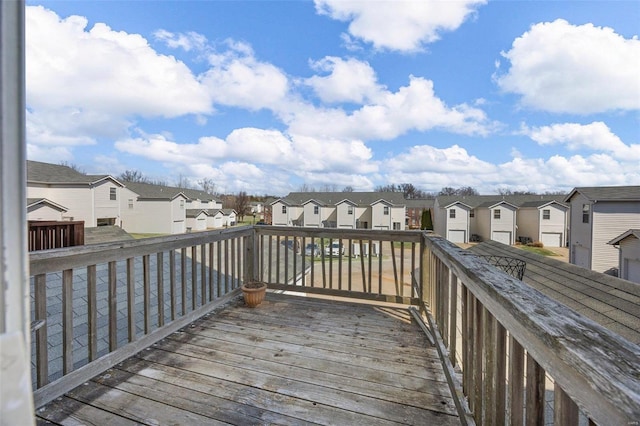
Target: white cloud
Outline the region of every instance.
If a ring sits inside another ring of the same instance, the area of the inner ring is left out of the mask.
[[[196,32],[178,33],[174,33],[161,29],[154,32],[154,37],[158,40],[163,42],[171,48],[180,48],[186,51],[197,50],[195,51],[205,50],[207,46],[207,41],[206,37]]]
[[[485,113],[481,110],[465,104],[449,107],[435,95],[432,81],[417,77],[410,76],[409,85],[400,88],[397,92],[381,91],[377,93],[375,101],[366,105],[350,114],[338,108],[330,109],[313,108],[308,105],[304,108],[298,108],[288,121],[291,133],[320,136],[328,138],[371,140],[375,139],[390,140],[411,130],[425,131],[436,129],[462,134],[483,136],[489,134],[497,125],[488,121]]]
[[[326,57],[321,60],[311,63],[312,69],[322,72],[329,72],[330,74],[326,76],[314,76],[305,80],[305,83],[312,87],[321,100],[325,102],[352,102],[360,104],[367,100],[374,98],[383,88],[377,84],[375,72],[369,64],[352,58],[346,60],[338,57]]]
[[[485,3],[485,0],[471,0],[449,1],[433,0],[411,1],[357,1],[329,0],[315,0],[316,9],[319,14],[323,14],[340,21],[349,21],[349,31],[350,35],[372,44],[375,48],[405,51],[414,51],[420,49],[424,44],[433,42],[439,39],[440,32],[456,30],[468,17],[474,13],[477,6]]]
[[[252,110],[258,110],[262,108],[279,109],[281,103],[285,101],[288,94],[289,84],[287,75],[272,64],[258,61],[249,45],[228,40],[228,50],[222,53],[214,53],[208,56],[211,67],[202,77],[202,82],[207,86],[207,90],[214,102],[230,106],[240,107]]]
[[[29,160],[45,162],[54,164],[58,164],[64,161],[71,162],[73,159],[73,154],[68,146],[40,146],[28,143],[26,147],[27,153],[27,157]]]
[[[577,26],[559,18],[553,22],[540,23],[532,26],[530,30],[514,41],[510,50],[502,55],[510,62],[510,68],[505,74],[496,76],[496,81],[502,90],[522,95],[522,105],[537,109],[560,113],[590,114],[612,110],[631,110],[640,109],[640,41],[635,37],[627,40],[610,28],[588,24]]]
[[[555,124],[548,126],[529,128],[524,125],[522,132],[541,145],[565,144],[569,149],[574,151],[584,149],[609,152],[616,158],[629,161],[634,160],[640,160],[640,144],[636,144],[626,145],[618,136],[613,133],[605,123],[601,122],[595,122],[585,125],[574,123]]]
[[[55,13],[40,6],[27,6],[26,11],[26,57],[27,105],[35,110],[71,107],[81,110],[107,113],[119,117],[128,115],[174,117],[186,114],[205,114],[211,112],[210,97],[186,65],[170,56],[161,55],[154,51],[142,36],[115,31],[103,23],[98,23],[87,30],[87,19],[76,15],[62,19]]]

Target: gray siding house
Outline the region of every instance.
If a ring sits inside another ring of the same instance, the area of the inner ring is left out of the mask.
[[[608,242],[629,230],[640,228],[640,186],[620,186],[618,187],[584,187],[574,188],[564,200],[570,205],[570,233],[569,237],[570,253],[570,262],[576,265],[596,271],[617,275],[619,264],[619,254],[617,249]]]

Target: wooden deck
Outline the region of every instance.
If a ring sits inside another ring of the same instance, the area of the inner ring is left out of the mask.
[[[282,424],[298,425],[305,424],[354,425],[426,424],[449,425],[460,423],[437,353],[405,308],[392,306],[377,306],[269,293],[265,302],[256,309],[245,308],[240,300],[221,311],[201,319],[38,410],[39,423],[112,425],[127,424],[235,424],[239,425]]]

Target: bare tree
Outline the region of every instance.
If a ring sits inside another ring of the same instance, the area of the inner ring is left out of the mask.
[[[465,187],[457,188],[447,187],[443,187],[437,195],[444,196],[453,195],[462,196],[479,195],[479,192],[474,188],[470,186]]]
[[[335,184],[324,184],[321,188],[321,192],[338,192],[338,186]]]
[[[342,192],[354,192],[354,188],[352,186],[348,185],[343,188]]]
[[[119,179],[123,181],[130,182],[135,182],[148,183],[149,181],[140,171],[136,170],[126,170],[126,171],[120,174]]]
[[[244,216],[250,213],[250,204],[249,206],[250,201],[249,197],[245,191],[240,191],[235,197],[234,208],[239,217],[240,221],[244,220]]]
[[[216,185],[213,180],[214,179],[208,178],[204,178],[200,180],[199,179],[198,184],[202,187],[203,191],[209,194],[215,194],[216,192]]]
[[[298,190],[298,192],[316,192],[316,191],[315,187],[306,183],[302,183],[304,184],[301,184]]]
[[[61,161],[59,164],[63,166],[67,167],[77,172],[82,174],[86,174],[85,170],[76,164],[65,161]]]
[[[193,189],[193,186],[189,179],[185,176],[181,174],[180,174],[177,181],[176,185],[178,188],[185,189]]]

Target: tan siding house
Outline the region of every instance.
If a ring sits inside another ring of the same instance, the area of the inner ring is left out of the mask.
[[[571,211],[570,220],[570,263],[600,272],[617,275],[619,264],[619,254],[617,249],[608,242],[630,229],[640,229],[640,186],[625,186],[623,187],[592,187],[576,188],[566,197],[566,202],[570,204]]]
[[[122,226],[127,232],[142,233],[177,234],[186,232],[186,208],[187,198],[180,188],[171,187],[135,182],[127,182],[121,202],[121,210],[123,214]]]
[[[67,208],[44,198],[27,199],[27,221],[62,221],[63,216],[68,210]]]
[[[516,237],[523,239],[527,238],[533,241],[539,241],[543,243],[545,247],[564,247],[566,243],[569,210],[568,206],[556,201],[544,202],[533,201],[521,205],[517,214],[517,228]]]

